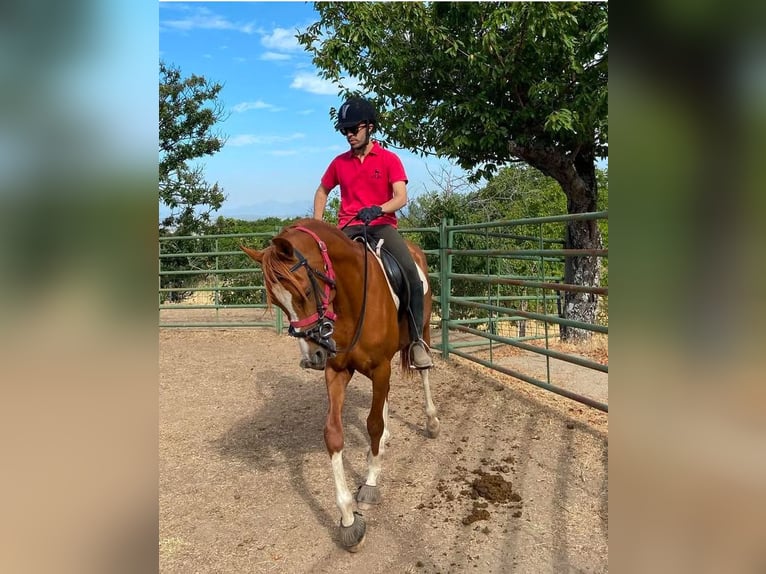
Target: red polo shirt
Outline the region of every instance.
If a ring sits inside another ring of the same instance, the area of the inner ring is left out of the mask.
[[[381,205],[393,197],[393,183],[400,181],[408,182],[406,174],[400,159],[392,152],[382,147],[374,140],[372,148],[362,163],[350,150],[334,158],[321,179],[322,186],[329,191],[339,184],[341,197],[338,226],[342,227],[354,218],[360,209],[375,205]],[[386,213],[371,223],[371,225],[387,224],[397,228],[397,219],[394,213]],[[362,224],[357,219],[350,224]]]

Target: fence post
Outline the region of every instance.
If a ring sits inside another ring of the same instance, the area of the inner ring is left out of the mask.
[[[440,239],[439,243],[440,263],[440,282],[441,288],[440,295],[441,317],[441,344],[442,358],[448,359],[449,355],[449,324],[450,316],[449,298],[451,290],[451,276],[452,255],[448,253],[452,246],[453,232],[448,230],[448,225],[452,225],[452,219],[442,218],[440,225]]]
[[[276,319],[275,324],[276,332],[277,334],[281,334],[283,329],[283,317],[281,309],[278,307],[276,307]]]
[[[540,279],[541,283],[546,283],[545,262],[545,258],[543,253],[541,253],[540,258],[541,268]],[[541,252],[545,249],[543,223],[540,223],[538,228],[539,230],[539,248]],[[549,350],[549,325],[547,320],[543,323],[545,339],[545,348]],[[542,313],[546,316],[548,313],[546,293],[546,289],[542,289]],[[551,384],[550,358],[547,354],[545,357],[546,365],[546,381]]]
[[[216,313],[216,321],[220,321],[220,303],[219,290],[220,288],[219,275],[217,272],[220,268],[219,261],[219,257],[218,253],[220,252],[219,241],[218,237],[215,240],[215,268],[216,272],[214,278],[214,285],[215,283],[214,292],[214,302]]]
[[[280,307],[276,307],[276,313],[275,324],[276,332],[279,336],[282,334],[284,326],[283,323],[283,313]],[[282,228],[283,227],[275,225],[272,238],[277,235],[281,232]]]

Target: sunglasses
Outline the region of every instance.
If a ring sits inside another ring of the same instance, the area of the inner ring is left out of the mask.
[[[369,125],[363,122],[354,127],[346,128],[340,128],[339,131],[342,135],[346,136],[350,134],[351,135],[356,135],[361,128]]]

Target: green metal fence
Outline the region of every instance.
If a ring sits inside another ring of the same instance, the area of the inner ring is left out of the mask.
[[[159,252],[159,327],[272,327],[278,332],[282,331],[284,324],[283,314],[278,307],[268,308],[261,271],[247,255],[238,248],[240,244],[258,247],[263,246],[280,231],[276,228],[274,232],[227,234],[199,236],[176,236],[160,237]],[[242,297],[234,298],[233,293],[241,293]]]
[[[593,213],[458,225],[443,221],[439,229],[438,272],[430,273],[434,286],[439,338],[434,344],[445,358],[454,355],[514,377],[608,413],[608,278],[607,249],[564,250],[565,227],[572,221],[595,221],[606,227],[608,212]],[[588,286],[565,284],[564,279],[565,260],[570,257],[591,257],[597,259],[602,272],[600,285]],[[562,307],[563,292],[592,294],[598,301],[594,321],[588,323],[565,318]],[[562,343],[561,329],[578,329],[585,340],[570,344]],[[528,367],[528,356],[540,358],[539,374],[520,370]]]
[[[608,337],[608,249],[564,250],[564,227],[573,220],[590,220],[606,227],[608,212],[583,214],[458,225],[444,219],[439,227],[401,229],[402,233],[423,247],[428,259],[432,293],[432,345],[446,360],[452,355],[482,365],[606,412]],[[238,247],[239,243],[262,248],[279,232],[160,238],[159,281],[160,327],[270,327],[281,333],[286,326],[282,313],[276,306],[268,310],[260,269]],[[601,284],[589,286],[564,284],[564,265],[567,257],[597,257],[601,270]],[[598,301],[595,321],[588,323],[563,317],[562,298],[565,291],[592,294]],[[561,330],[570,328],[587,334],[588,343],[562,344]],[[529,356],[537,359],[536,372],[529,371]]]

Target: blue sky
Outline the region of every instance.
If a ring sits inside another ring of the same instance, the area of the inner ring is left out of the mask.
[[[346,140],[333,129],[328,110],[341,104],[337,86],[321,79],[308,54],[298,44],[294,34],[319,19],[310,2],[159,2],[159,55],[167,64],[179,67],[183,76],[195,74],[223,85],[220,97],[230,117],[216,127],[229,139],[221,152],[203,159],[207,182],[219,182],[227,196],[224,206],[215,214],[250,220],[271,215],[284,217],[310,214],[313,196],[322,174],[333,157],[347,149]],[[427,159],[402,150],[395,150],[401,157],[409,178],[408,192],[411,198],[425,191],[438,188],[430,172],[438,176],[444,168],[456,176],[463,172],[445,160]]]

